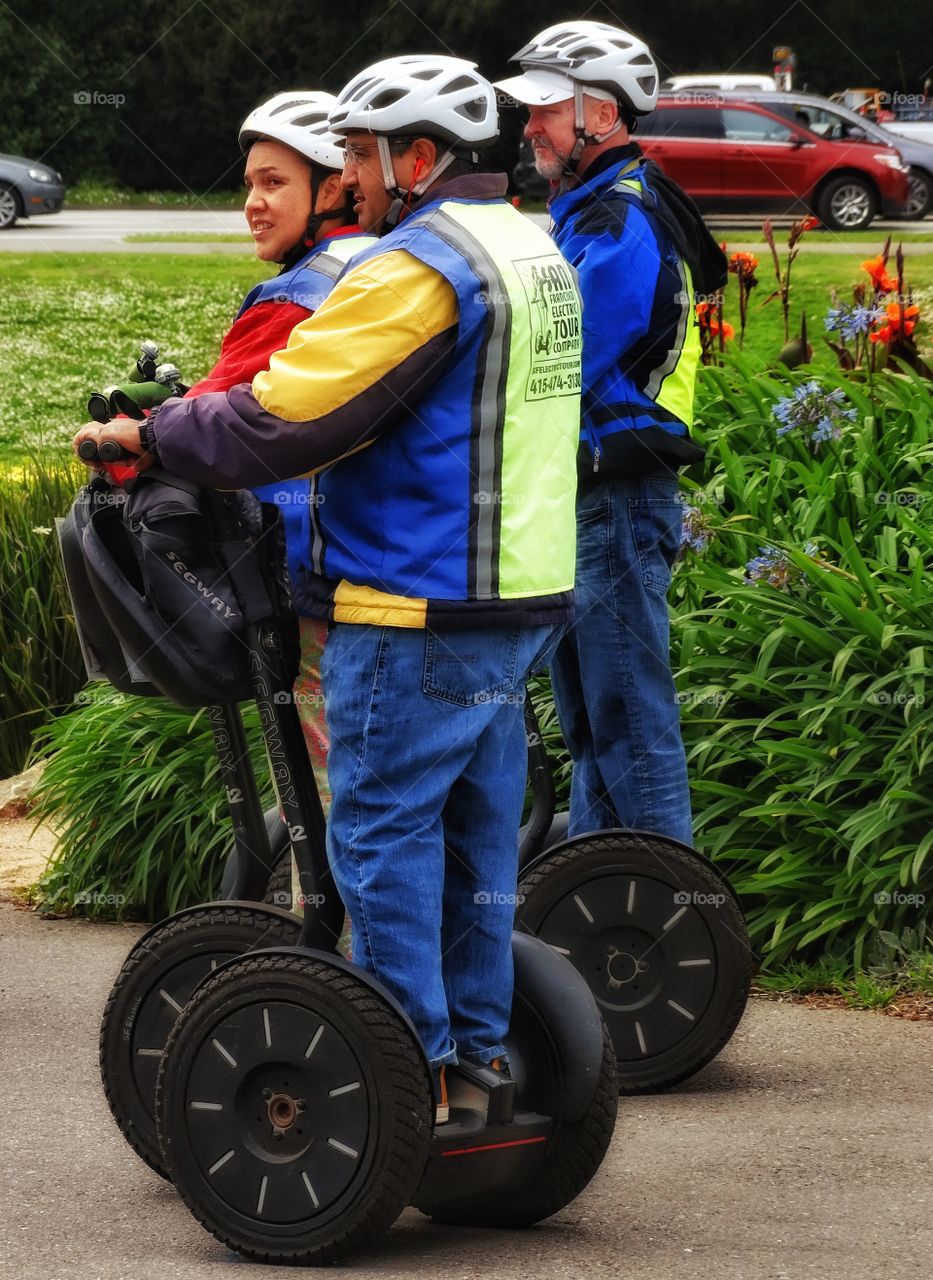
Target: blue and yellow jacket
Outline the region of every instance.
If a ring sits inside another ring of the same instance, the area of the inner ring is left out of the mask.
[[[568,262],[576,269],[583,302],[584,331],[582,420],[578,463],[581,485],[608,477],[640,475],[664,467],[673,469],[701,459],[704,451],[688,436],[693,420],[694,382],[701,349],[694,310],[694,286],[690,269],[675,248],[659,213],[658,194],[651,185],[651,169],[635,146],[612,149],[599,157],[579,184],[550,200],[551,234]]]
[[[295,327],[288,344],[250,384],[162,406],[146,423],[147,441],[168,469],[202,483],[232,489],[303,475],[313,475],[311,570],[298,578],[296,600],[300,613],[341,622],[411,627],[535,626],[568,619],[573,605],[575,460],[579,432],[582,325],[575,276],[549,238],[508,204],[502,175],[468,175],[430,191],[396,229],[351,262],[315,314]]]

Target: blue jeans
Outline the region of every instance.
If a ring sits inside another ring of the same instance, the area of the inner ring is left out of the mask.
[[[669,659],[669,621],[666,597],[681,537],[682,511],[676,475],[664,474],[626,480],[610,479],[579,493],[577,503],[576,617],[552,659],[552,680],[560,724],[573,761],[569,833],[573,835],[615,827],[655,831],[692,844],[692,824],[685,754],[680,731],[679,706]]]
[[[524,681],[554,646],[559,627],[444,632],[336,623],[329,630],[321,668],[331,740],[327,767],[332,797],[328,829],[328,859],[351,919],[354,961],[378,977],[395,995],[414,1022],[433,1067],[465,1058],[483,1064],[504,1053],[503,1039],[509,1023],[513,982],[511,943],[517,879],[517,841],[526,782],[527,751],[523,721]]]

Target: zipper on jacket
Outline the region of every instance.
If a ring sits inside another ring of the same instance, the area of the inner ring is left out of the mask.
[[[594,446],[593,463],[593,472],[596,473],[599,471],[600,459],[600,449],[598,445]]]

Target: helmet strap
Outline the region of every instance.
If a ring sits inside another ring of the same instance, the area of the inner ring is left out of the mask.
[[[419,198],[425,191],[454,161],[455,157],[452,151],[448,151],[423,177],[419,177],[421,165],[416,164],[413,181],[407,192],[403,192],[399,186],[395,173],[388,135],[381,134],[377,136],[377,148],[381,164],[384,184],[387,192],[393,199],[383,221],[383,226],[388,230],[394,229],[410,207],[412,198]]]
[[[328,221],[336,219],[348,223],[353,222],[353,208],[349,193],[342,205],[334,209],[322,212],[314,212],[322,183],[331,171],[324,172],[312,161],[311,176],[311,212],[306,226],[301,238],[284,255],[282,261],[282,271],[288,271],[298,263],[315,244],[320,229]]]
[[[612,137],[623,129],[624,125],[620,115],[615,125],[603,134],[591,134],[586,131],[584,112],[584,89],[579,82],[574,81],[573,89],[574,111],[574,129],[576,141],[568,159],[568,166],[575,175],[582,152],[586,146],[600,144]]]

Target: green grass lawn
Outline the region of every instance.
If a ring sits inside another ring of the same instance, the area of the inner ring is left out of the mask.
[[[86,421],[85,403],[90,392],[129,376],[141,338],[153,338],[162,345],[163,358],[173,360],[191,383],[206,374],[215,360],[221,340],[247,290],[271,270],[250,256],[105,255],[4,255],[0,256],[0,458],[11,462],[29,452],[65,449],[76,426]],[[834,359],[822,340],[823,321],[833,286],[846,301],[860,276],[861,252],[849,256],[812,254],[797,259],[792,276],[793,326],[798,327],[801,309],[806,311],[815,365],[828,366]],[[745,349],[766,366],[783,346],[783,328],[779,302],[759,306],[773,286],[769,260],[761,254],[760,285],[753,295]],[[933,312],[933,258],[914,258],[907,279],[928,321]],[[734,285],[727,292],[726,318],[738,327]],[[929,323],[917,332],[922,351],[930,352]]]
[[[174,232],[148,233],[131,233],[123,237],[124,243],[235,243],[252,244],[252,237],[248,232],[237,233],[188,232],[180,231]]]

